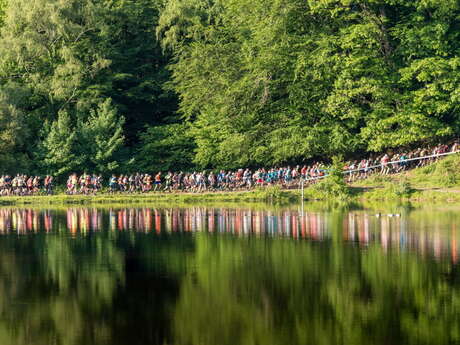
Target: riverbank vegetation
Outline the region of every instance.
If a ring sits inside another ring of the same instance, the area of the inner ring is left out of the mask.
[[[459,2],[450,0],[379,0],[375,1],[339,0],[280,0],[268,2],[264,0],[58,0],[1,0],[0,8],[0,173],[52,174],[60,179],[70,172],[121,173],[139,170],[150,171],[205,169],[228,169],[302,163],[341,154],[345,158],[459,136],[460,78]],[[447,184],[455,185],[457,181],[443,180]]]
[[[71,195],[61,194],[46,196],[8,196],[0,198],[0,205],[80,205],[96,205],[119,204],[129,205],[144,204],[160,204],[164,203],[177,204],[218,203],[255,203],[259,202],[285,204],[300,201],[300,195],[298,191],[290,191],[282,190],[278,187],[266,187],[268,188],[258,189],[251,191],[219,192],[189,193],[169,193],[155,192],[143,194],[118,194],[102,193],[94,196],[90,195]]]

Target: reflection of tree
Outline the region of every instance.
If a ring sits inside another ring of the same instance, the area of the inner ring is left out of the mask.
[[[7,345],[35,344],[39,345],[58,344],[70,345],[84,343],[85,339],[95,343],[101,342],[109,333],[109,328],[100,315],[111,302],[118,284],[124,281],[123,255],[105,235],[100,234],[90,239],[84,237],[72,238],[65,236],[44,236],[28,237],[19,241],[0,241],[1,248],[0,267],[0,343]]]
[[[186,270],[186,257],[193,254],[193,238],[189,236],[149,236],[134,233],[109,231],[69,234],[66,228],[66,219],[57,215],[54,222],[56,231],[52,234],[40,233],[19,238],[15,235],[1,236],[0,244],[0,345],[47,345],[51,344],[68,345],[87,345],[164,344],[170,337],[170,318],[178,293],[180,280]]]
[[[377,245],[362,251],[351,244],[344,245],[334,240],[329,243],[317,243],[267,239],[240,239],[199,235],[196,240],[196,255],[189,267],[197,268],[184,281],[175,315],[175,336],[178,344],[389,344],[448,344],[459,341],[460,295],[460,281],[451,263],[439,263],[420,258],[417,254],[392,251],[386,253]],[[339,219],[332,222],[340,223]]]
[[[33,231],[19,237],[7,231],[0,239],[0,345],[46,344],[79,345],[171,344],[175,341],[179,344],[366,344],[446,344],[459,342],[460,278],[455,266],[439,257],[436,262],[404,250],[432,248],[425,244],[419,246],[421,240],[430,234],[408,237],[416,246],[412,247],[397,245],[382,249],[378,241],[343,243],[344,227],[348,219],[340,211],[329,214],[323,223],[329,234],[323,242],[289,240],[285,238],[230,236],[224,234],[142,233],[131,231],[102,231],[111,222],[101,217],[101,226],[84,231],[80,228],[81,221],[76,221],[75,233],[70,233],[66,227],[69,219],[56,212],[51,232]],[[141,219],[131,210],[125,213],[129,230],[134,227]],[[14,212],[22,224],[34,212]],[[91,213],[77,211],[78,218],[91,219]],[[171,316],[173,320],[174,338],[170,334]],[[138,220],[129,220],[130,213]],[[358,223],[356,233],[362,229]]]
[[[381,250],[376,247],[372,247],[364,258],[362,268],[365,275],[373,289],[374,299],[383,303],[374,305],[372,311],[375,318],[382,309],[390,321],[396,315],[401,326],[401,333],[405,336],[406,344],[449,344],[460,341],[460,275],[457,267],[446,262],[442,263],[436,263],[432,261],[425,261],[421,262],[417,256],[409,253],[401,253],[397,255],[391,253],[387,256],[382,255]]]
[[[107,344],[114,345],[123,345],[170,344],[170,334],[171,318],[179,292],[180,283],[187,268],[186,256],[193,256],[193,237],[188,235],[147,235],[123,232],[117,234],[117,246],[123,248],[126,256],[126,265],[125,286],[119,290],[113,304],[113,312],[109,316],[111,324],[111,335]]]

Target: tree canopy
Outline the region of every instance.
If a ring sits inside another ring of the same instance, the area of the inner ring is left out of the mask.
[[[281,0],[269,2],[258,0],[203,1],[199,0],[173,0],[166,3],[157,30],[164,45],[174,52],[171,83],[180,97],[180,111],[192,121],[197,145],[196,163],[205,166],[229,166],[245,164],[272,164],[290,161],[301,161],[311,157],[338,154],[352,154],[358,150],[371,152],[459,134],[458,36],[459,6],[457,1],[351,0]]]
[[[306,161],[310,158],[383,151],[397,147],[437,141],[459,135],[460,75],[459,41],[460,4],[453,0],[276,0],[268,2],[261,0],[1,0],[0,5],[0,127],[2,172],[15,172],[20,169],[57,174],[88,169],[103,173],[128,170],[137,167],[155,170],[259,166]],[[56,161],[52,141],[56,139],[57,123],[67,123],[65,140],[85,141],[84,137],[109,131],[116,136],[116,151],[100,146],[99,150],[110,150],[110,157],[83,149],[81,145],[71,145],[67,156],[76,158],[70,164]],[[82,130],[85,124],[93,123],[100,131]],[[100,111],[106,111],[106,119],[93,120]],[[110,101],[110,110],[101,108]]]

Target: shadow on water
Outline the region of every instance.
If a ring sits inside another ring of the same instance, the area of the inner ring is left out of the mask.
[[[407,205],[387,205],[379,210],[378,205],[330,206],[304,205],[304,207],[244,208],[201,207],[181,208],[136,208],[0,209],[0,345],[42,344],[85,345],[134,344],[460,344],[460,276],[458,263],[460,255],[459,209],[413,208]]]

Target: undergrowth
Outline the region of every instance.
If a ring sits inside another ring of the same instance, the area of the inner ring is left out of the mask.
[[[343,170],[343,165],[342,161],[338,158],[334,158],[333,165],[329,172],[329,176],[323,179],[319,182],[308,188],[305,192],[305,196],[307,199],[318,200],[327,200],[329,199],[339,201],[346,201],[350,200],[352,194],[350,187],[346,183],[344,179]]]
[[[414,191],[410,183],[407,179],[402,179],[395,182],[388,182],[384,184],[381,188],[376,188],[373,190],[364,194],[365,199],[372,200],[385,200],[410,199]]]

